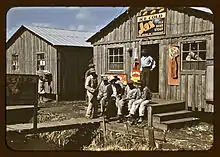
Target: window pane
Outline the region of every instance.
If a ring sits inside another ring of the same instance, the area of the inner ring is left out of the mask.
[[[197,43],[192,43],[191,46],[191,50],[197,50]]]
[[[120,48],[119,53],[119,55],[123,55],[123,48]]]
[[[40,55],[38,53],[37,55],[37,59],[40,59]]]
[[[188,54],[189,53],[183,53],[183,60],[186,60],[186,58]]]
[[[201,52],[200,50],[199,55],[200,59],[205,60],[206,58],[206,52],[205,51]]]
[[[123,62],[123,56],[120,56],[119,58],[119,62]]]
[[[189,51],[189,44],[183,44],[183,51]]]
[[[184,61],[182,64],[184,70],[190,70],[190,61]]]
[[[109,49],[109,55],[113,55],[113,49]]]
[[[206,66],[205,61],[199,61],[198,66],[198,70],[205,70],[206,68]]]
[[[118,66],[119,64],[118,69],[119,70],[123,70],[123,63],[119,63]]]
[[[189,64],[191,64],[190,67],[190,69],[195,70],[199,69],[198,68],[198,62],[197,61],[193,61]]]
[[[200,42],[199,45],[199,50],[206,50],[206,42]]]
[[[119,61],[119,57],[118,56],[114,56],[114,62],[118,62]]]
[[[113,56],[110,56],[109,59],[110,59],[109,62],[113,62]]]

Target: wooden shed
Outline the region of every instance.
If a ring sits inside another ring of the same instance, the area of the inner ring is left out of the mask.
[[[93,55],[93,49],[91,44],[85,42],[86,39],[91,36],[91,33],[87,32],[44,27],[32,26],[26,26],[22,25],[15,33],[6,43],[7,49],[6,54],[7,74],[37,74],[38,71],[42,70],[46,70],[52,73],[52,94],[56,96],[56,100],[84,100],[85,96],[84,81],[84,74],[87,69],[89,61]]]
[[[130,8],[123,13],[86,41],[89,42],[93,45],[94,60],[98,74],[112,73],[117,74],[127,74],[127,79],[131,79],[131,64],[134,63],[135,55],[137,53],[140,60],[142,50],[146,49],[149,54],[156,60],[156,68],[150,77],[150,87],[155,96],[161,99],[172,100],[181,100],[185,101],[186,109],[190,108],[194,111],[214,112],[213,95],[213,83],[214,49],[214,31],[213,18],[212,14],[187,7],[177,8],[149,7],[144,7],[142,8]],[[170,67],[172,49],[179,53],[177,78],[170,77],[172,70]],[[186,57],[192,52],[200,59],[191,60]]]

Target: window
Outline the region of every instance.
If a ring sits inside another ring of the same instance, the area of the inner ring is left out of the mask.
[[[18,55],[16,54],[12,54],[12,70],[18,70]]]
[[[108,51],[108,69],[111,70],[123,70],[124,57],[123,56],[123,49],[122,47],[120,48],[109,48]]]
[[[196,41],[198,42],[187,43],[183,43],[182,46],[182,57],[181,55],[182,61],[182,70],[204,70],[207,68],[205,67],[206,61],[206,41]]]
[[[37,71],[41,70],[45,70],[45,54],[43,53],[37,53]]]

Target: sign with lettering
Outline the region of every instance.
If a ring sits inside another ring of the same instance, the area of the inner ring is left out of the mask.
[[[127,78],[126,80],[127,75],[125,74],[114,74],[106,73],[105,76],[107,76],[109,78],[112,76],[117,76],[124,85],[128,84],[127,83]]]
[[[162,8],[153,10],[149,11],[146,11],[142,13],[142,16],[137,17],[138,29],[138,37],[152,36],[156,35],[160,35],[165,34],[165,26],[166,10],[165,8]]]
[[[38,95],[37,91],[38,87],[38,75],[34,75],[16,74],[7,74],[6,77],[6,104],[9,105],[20,105],[29,104],[33,104],[37,102]]]

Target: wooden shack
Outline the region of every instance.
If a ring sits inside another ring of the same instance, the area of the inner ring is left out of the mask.
[[[150,87],[155,96],[161,99],[172,100],[184,100],[186,105],[186,109],[190,108],[194,111],[214,112],[213,95],[213,89],[214,45],[214,31],[213,18],[212,14],[186,7],[178,8],[146,7],[142,8],[130,8],[112,21],[106,26],[87,40],[89,42],[93,45],[94,61],[98,74],[112,73],[117,74],[127,74],[127,79],[131,79],[131,71],[135,56],[134,54],[138,53],[138,58],[140,59],[142,50],[146,49],[149,54],[156,60],[156,69],[152,72],[150,80]],[[171,78],[170,61],[171,63],[170,55],[173,49],[179,54],[179,60],[177,60],[178,67],[177,78]],[[200,59],[188,59],[189,52],[193,52]]]
[[[37,74],[38,71],[46,70],[52,73],[52,94],[56,96],[56,100],[84,100],[85,96],[84,79],[84,74],[87,69],[89,61],[92,57],[93,53],[93,49],[91,44],[84,42],[92,33],[87,32],[67,30],[61,29],[44,27],[34,26],[25,26],[21,26],[7,42],[6,61],[7,68],[6,73],[9,74]]]

